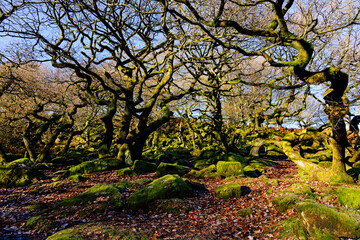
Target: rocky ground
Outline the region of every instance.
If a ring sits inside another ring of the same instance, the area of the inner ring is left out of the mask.
[[[198,191],[195,197],[187,198],[189,209],[178,213],[170,213],[154,211],[134,211],[126,208],[115,210],[92,211],[99,202],[106,203],[107,199],[98,199],[87,208],[88,214],[80,216],[76,213],[67,215],[56,215],[50,212],[46,213],[47,218],[43,225],[31,230],[26,223],[29,218],[45,212],[57,203],[61,201],[77,195],[98,183],[105,183],[114,184],[124,180],[133,182],[140,179],[148,179],[152,180],[156,178],[154,174],[150,174],[134,176],[118,176],[115,171],[107,171],[88,174],[86,181],[77,183],[67,180],[63,180],[53,183],[53,173],[60,169],[54,169],[44,172],[48,178],[28,187],[0,188],[0,239],[44,239],[56,232],[79,224],[90,223],[101,223],[108,226],[113,226],[118,229],[123,228],[135,234],[138,238],[167,239],[275,239],[279,236],[281,228],[277,223],[287,218],[297,216],[296,211],[292,208],[282,213],[275,208],[269,201],[275,197],[282,191],[295,183],[302,182],[310,186],[313,190],[317,201],[328,205],[337,206],[336,195],[322,198],[322,193],[336,187],[317,181],[305,181],[299,178],[297,168],[291,161],[279,160],[278,165],[267,169],[262,178],[239,178],[230,180],[220,179],[195,179],[205,186],[206,190]],[[215,197],[215,188],[226,183],[235,181],[246,187],[247,191],[241,198],[224,200]],[[106,239],[105,233],[99,230],[99,232],[88,232],[89,239]],[[134,189],[127,189],[123,193],[126,199],[131,195]]]

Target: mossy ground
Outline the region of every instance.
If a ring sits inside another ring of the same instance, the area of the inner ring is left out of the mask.
[[[80,225],[60,231],[47,238],[47,240],[77,240],[98,239],[102,239],[117,240],[121,239],[128,240],[145,240],[150,239],[155,235],[153,234],[146,233],[140,230],[137,231],[132,229],[128,229],[124,227],[111,226],[106,223],[95,223],[91,224],[86,224]]]

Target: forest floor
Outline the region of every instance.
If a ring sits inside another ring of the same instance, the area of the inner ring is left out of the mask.
[[[320,193],[326,188],[332,187],[325,183],[314,181],[305,181],[299,178],[297,167],[290,161],[280,159],[275,167],[268,168],[264,175],[268,178],[240,178],[231,180],[238,182],[243,186],[247,186],[250,190],[246,195],[236,199],[221,200],[215,197],[215,190],[218,186],[229,182],[223,179],[195,179],[206,186],[206,191],[198,192],[195,197],[187,199],[191,207],[191,211],[174,214],[146,211],[133,211],[126,208],[118,211],[107,211],[85,217],[81,217],[71,214],[65,217],[51,216],[48,220],[51,227],[44,230],[30,230],[26,228],[25,223],[31,217],[39,214],[42,210],[29,210],[26,206],[42,204],[48,208],[63,200],[79,194],[97,183],[104,183],[115,184],[122,180],[133,181],[139,179],[156,179],[155,174],[150,174],[127,177],[118,176],[115,171],[104,171],[90,174],[85,182],[76,183],[66,180],[55,186],[51,184],[54,171],[60,169],[55,169],[45,172],[48,178],[40,181],[34,188],[28,187],[0,188],[0,239],[43,239],[58,231],[82,223],[103,223],[117,227],[124,227],[134,232],[142,232],[155,239],[276,239],[280,229],[276,224],[286,218],[296,216],[296,209],[291,209],[284,213],[280,213],[271,205],[270,200],[294,183],[301,182],[308,184],[316,193]],[[238,215],[239,210],[245,208],[252,208],[252,214],[242,217]],[[321,198],[316,200],[326,204],[337,205],[335,196],[322,202]],[[102,232],[92,235],[91,239],[103,239]],[[132,189],[124,193],[126,197],[130,196]]]

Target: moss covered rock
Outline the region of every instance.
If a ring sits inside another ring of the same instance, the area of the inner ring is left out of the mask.
[[[337,189],[337,199],[340,204],[344,206],[347,206],[352,207],[358,209],[360,209],[360,189],[349,188],[345,188],[341,187]]]
[[[310,186],[307,185],[302,183],[296,183],[292,184],[289,188],[289,190],[297,194],[305,194],[312,195],[313,193],[313,191]]]
[[[280,222],[275,226],[278,228],[280,228],[280,234],[278,237],[281,239],[302,240],[304,240],[308,239],[306,232],[305,232],[299,219],[297,218],[289,218],[285,220]]]
[[[33,216],[26,221],[25,226],[27,228],[33,230],[45,230],[49,228],[50,227],[48,223],[49,221],[45,218],[41,216]]]
[[[297,195],[293,194],[287,194],[285,195],[279,196],[274,198],[270,201],[276,210],[283,213],[290,209],[292,209],[295,205],[295,204],[299,199]]]
[[[227,153],[225,160],[231,162],[239,162],[243,165],[247,165],[247,161],[248,162],[246,158],[239,154],[233,153],[229,153],[228,155]]]
[[[73,182],[78,183],[86,180],[86,179],[83,175],[79,174],[74,174],[76,175],[72,175],[68,177],[68,181],[69,180]]]
[[[123,163],[118,159],[114,159],[110,158],[108,159],[97,159],[81,163],[81,164],[70,167],[68,171],[68,175],[72,175],[79,174],[96,172],[101,171],[118,169],[122,167]]]
[[[143,209],[147,209],[150,203],[156,200],[163,199],[178,198],[182,198],[187,197],[195,195],[193,191],[178,175],[167,175],[155,180],[130,196],[129,199],[128,204],[130,208],[136,210],[141,208]]]
[[[244,170],[242,164],[239,162],[231,162],[219,161],[217,164],[217,172],[220,176],[225,177],[231,177],[244,176]]]
[[[117,173],[119,176],[131,176],[138,175],[129,167],[125,168],[123,168],[118,170]]]
[[[54,212],[62,215],[66,215],[68,213],[73,213],[77,212],[79,216],[87,216],[93,214],[96,212],[102,212],[106,210],[117,210],[122,208],[126,203],[123,197],[118,188],[113,185],[109,184],[97,184],[84,192],[77,196],[72,197],[61,202],[56,205],[52,210]]]
[[[345,209],[334,208],[328,207],[322,204],[311,201],[305,202],[300,202],[296,204],[296,208],[299,216],[304,227],[309,234],[311,239],[340,239],[338,238],[347,239],[360,239],[360,214],[354,211],[352,212],[348,211]],[[344,212],[338,211],[340,210]]]
[[[140,160],[135,160],[133,167],[133,171],[138,174],[149,173],[155,172],[157,168],[156,164],[154,163],[149,162]]]
[[[154,233],[146,233],[140,230],[132,229],[127,229],[123,227],[114,226],[104,223],[88,223],[65,229],[54,234],[47,238],[47,240],[77,240],[100,239],[107,239],[111,240],[126,239],[134,239],[144,240],[151,239]]]
[[[244,172],[245,176],[249,177],[256,178],[260,176],[261,176],[261,172],[253,167],[254,166],[247,165],[249,166],[245,166],[244,168]]]
[[[233,183],[225,184],[218,187],[216,189],[215,193],[216,197],[223,199],[236,198],[238,198],[242,196],[242,188],[240,184],[236,182]]]
[[[160,163],[156,170],[157,177],[158,176],[162,176],[170,174],[176,174],[180,176],[184,175],[190,171],[191,170],[189,167],[175,164],[166,163],[162,162],[163,163]]]
[[[213,164],[208,167],[201,170],[191,170],[187,175],[186,173],[186,177],[193,178],[217,178],[220,176],[217,173],[217,169],[215,165]]]
[[[253,209],[250,207],[247,207],[243,208],[239,210],[238,211],[236,214],[236,216],[241,217],[245,217],[249,216],[253,214]]]
[[[37,169],[34,165],[29,159],[25,158],[21,159],[19,159],[9,163],[3,166],[0,166],[0,186],[10,187],[11,186],[24,186],[29,184],[34,181],[35,181],[43,176],[41,171]]]

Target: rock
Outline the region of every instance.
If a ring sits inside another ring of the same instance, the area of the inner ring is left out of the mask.
[[[74,174],[76,175],[72,175],[68,177],[68,181],[69,180],[73,182],[78,183],[86,180],[86,178],[80,174]]]
[[[344,208],[334,208],[328,207],[322,204],[311,201],[307,201],[305,202],[300,202],[296,204],[296,208],[299,216],[304,228],[309,234],[311,239],[340,239],[338,238],[347,239],[360,239],[360,214],[355,211],[349,211]]]
[[[43,176],[41,171],[37,169],[34,165],[29,159],[25,158],[21,159],[19,159],[9,163],[4,166],[0,166],[0,186],[10,187],[11,186],[24,186],[29,184],[34,181],[35,181]]]
[[[231,162],[219,161],[217,164],[217,172],[220,176],[225,177],[229,177],[236,176],[234,177],[240,176],[244,176],[244,170],[241,163],[239,162]]]
[[[243,165],[247,165],[247,161],[242,155],[233,153],[228,153],[230,154],[225,155],[226,157],[225,159],[229,162],[239,162]]]
[[[180,176],[181,176],[187,173],[191,170],[189,167],[180,165],[167,163],[161,162],[157,168],[156,171],[157,176],[163,176],[169,174],[176,174]]]
[[[107,159],[97,159],[89,161],[84,162],[78,165],[73,166],[69,168],[69,175],[81,174],[86,173],[99,172],[97,171],[113,170],[118,169],[123,166],[122,162],[118,159],[114,159],[111,158]]]
[[[280,232],[279,239],[289,239],[304,240],[308,239],[308,238],[300,222],[299,218],[289,218],[287,219],[282,221],[277,224],[276,227],[281,229]]]
[[[253,211],[251,207],[245,207],[247,208],[243,208],[239,210],[238,211],[236,214],[236,216],[241,217],[245,217],[249,216],[253,214]]]
[[[249,177],[256,178],[260,176],[261,176],[261,172],[253,167],[249,165],[244,167],[244,172],[245,176]]]
[[[117,173],[119,176],[132,176],[137,174],[130,168],[128,166],[127,168],[123,168],[118,170]]]
[[[337,189],[337,199],[340,204],[344,206],[345,206],[354,207],[352,208],[360,209],[360,189],[348,188],[341,187]]]
[[[230,183],[228,184],[222,185],[216,188],[215,195],[217,197],[222,199],[237,198],[241,197],[242,195],[242,188],[240,184],[236,182],[232,183]]]
[[[33,230],[41,230],[43,231],[49,228],[50,226],[46,223],[48,223],[48,220],[41,216],[33,216],[26,221],[25,226],[27,228]]]
[[[63,201],[59,203],[53,208],[56,212],[60,212],[64,214],[75,211],[80,212],[84,215],[93,214],[97,211],[112,210],[117,210],[122,208],[125,204],[124,198],[120,192],[118,188],[113,185],[109,184],[97,184],[84,192],[77,196],[72,197]],[[84,207],[90,206],[88,205],[92,205],[91,211],[85,208],[86,212],[83,211]],[[97,201],[96,206],[93,202]],[[102,202],[96,200],[103,200]]]
[[[115,187],[121,190],[121,191],[125,191],[124,190],[129,188],[131,189],[136,187],[136,184],[128,181],[120,181],[119,183],[115,184]]]
[[[296,194],[304,194],[313,195],[313,190],[308,185],[301,183],[296,183],[292,184],[289,188],[289,190]]]
[[[178,175],[167,175],[155,180],[130,196],[129,199],[128,204],[131,209],[137,210],[141,208],[143,209],[147,209],[150,203],[156,200],[163,199],[178,198],[182,198],[187,197],[195,195],[193,191]]]
[[[186,177],[193,178],[217,178],[221,177],[217,174],[217,169],[215,165],[213,164],[208,167],[201,170],[191,170],[187,175],[186,173]]]
[[[273,205],[276,210],[282,213],[284,213],[288,210],[293,208],[295,205],[295,204],[299,199],[297,195],[293,194],[288,194],[280,196],[271,199],[270,203]]]
[[[155,163],[151,163],[146,161],[139,160],[135,160],[133,167],[133,171],[138,174],[151,173],[156,171],[157,169],[157,167]]]

